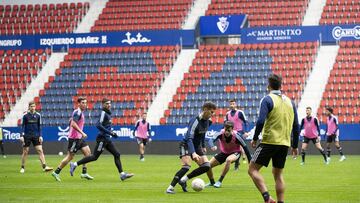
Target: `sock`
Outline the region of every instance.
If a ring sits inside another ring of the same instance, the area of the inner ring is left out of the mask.
[[[236,169],[237,168],[238,168],[240,164],[239,161],[239,159],[237,159],[234,164]]]
[[[215,184],[215,180],[212,178],[210,179],[209,179],[211,184],[214,185]]]
[[[268,192],[267,191],[263,193],[262,194],[263,198],[265,202],[269,200],[270,196]]]
[[[188,176],[186,175],[184,176],[180,179],[182,182],[185,182],[189,180]]]
[[[331,151],[331,149],[327,149],[327,157],[330,157]]]
[[[210,168],[210,163],[208,162],[206,162],[204,163],[197,168],[192,171],[192,172],[187,175],[187,176],[190,180],[192,178],[200,175],[207,172]]]
[[[225,176],[220,176],[219,181],[220,182],[222,182]]]
[[[173,187],[179,182],[180,178],[184,176],[190,168],[190,166],[183,166],[175,175],[170,185]]]
[[[121,172],[120,175],[125,175],[125,172]]]
[[[78,165],[78,163],[76,162],[74,162],[74,166],[77,167]]]
[[[56,174],[59,174],[60,173],[62,169],[61,169],[58,167],[55,171]]]
[[[284,201],[277,201],[277,203],[284,203]]]
[[[83,166],[82,170],[82,174],[86,174],[87,172],[87,167]]]
[[[24,165],[21,165],[21,168],[25,168]]]
[[[302,158],[302,162],[305,162],[305,153],[306,155],[305,151],[302,150],[301,154]]]
[[[140,159],[144,158],[144,155],[142,154],[140,154]]]
[[[327,160],[325,153],[325,150],[319,150],[322,155],[324,159],[324,161],[328,161]]]
[[[337,148],[341,156],[343,156],[344,155],[342,151],[342,147],[338,147],[340,148]]]
[[[42,168],[45,169],[46,165],[47,164],[42,164]]]

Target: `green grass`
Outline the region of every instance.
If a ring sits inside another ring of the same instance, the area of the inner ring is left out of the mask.
[[[193,192],[183,193],[180,187],[176,186],[176,195],[169,195],[164,193],[174,174],[180,167],[180,162],[176,155],[169,156],[161,155],[146,155],[146,162],[140,162],[136,155],[122,155],[122,161],[125,171],[133,172],[136,176],[124,182],[120,181],[112,156],[103,155],[95,162],[88,164],[88,172],[96,179],[89,181],[80,179],[81,168],[77,169],[73,178],[69,174],[69,165],[61,173],[62,182],[55,182],[51,174],[42,172],[39,162],[36,155],[31,155],[27,162],[25,174],[19,174],[20,156],[13,155],[4,159],[0,157],[0,202],[127,202],[228,202],[262,202],[261,196],[247,174],[247,165],[241,164],[239,171],[235,172],[232,168],[223,181],[223,187],[219,189],[208,188],[201,192]],[[324,165],[321,156],[307,156],[306,165],[300,166],[300,160],[287,159],[285,172],[286,190],[285,198],[286,202],[314,202],[318,203],[353,202],[360,202],[360,156],[347,156],[347,160],[343,162],[338,162],[338,156],[334,155],[330,165]],[[266,181],[271,195],[275,197],[274,184],[270,168],[261,169]],[[48,154],[47,161],[50,166],[56,167],[63,157]],[[219,177],[221,166],[214,169],[215,178]],[[208,182],[207,177],[203,174],[201,178]],[[74,157],[79,159],[80,155]]]

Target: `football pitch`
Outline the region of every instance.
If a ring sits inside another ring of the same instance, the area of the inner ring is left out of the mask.
[[[0,156],[0,202],[125,202],[249,202],[263,202],[261,197],[247,173],[247,164],[241,163],[239,171],[234,171],[233,166],[225,178],[221,188],[206,188],[200,192],[195,192],[189,187],[189,193],[182,192],[180,186],[176,186],[174,195],[164,193],[175,173],[181,167],[177,155],[146,155],[146,162],[140,162],[137,155],[122,155],[121,159],[125,171],[135,173],[134,177],[123,182],[119,178],[112,156],[103,154],[97,161],[88,164],[88,173],[95,177],[92,181],[80,179],[81,167],[76,170],[73,178],[69,173],[69,166],[65,167],[61,173],[61,182],[56,182],[50,173],[42,172],[37,155],[30,155],[27,162],[25,174],[20,174],[20,155],[11,155],[5,159]],[[307,156],[305,165],[300,167],[300,157],[295,160],[288,157],[284,174],[286,183],[285,202],[343,203],[350,202],[360,202],[360,156],[348,156],[344,162],[338,162],[339,155],[333,155],[330,165],[325,165],[321,156]],[[262,173],[265,177],[270,193],[275,198],[274,183],[271,172],[271,167],[262,169]],[[47,164],[55,168],[63,157],[55,155],[46,156]],[[214,168],[215,180],[219,177],[222,166]],[[206,175],[200,176],[207,184],[208,180]],[[77,155],[75,161],[82,157]],[[193,162],[192,169],[196,168]]]

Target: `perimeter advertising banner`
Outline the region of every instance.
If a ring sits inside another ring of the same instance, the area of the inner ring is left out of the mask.
[[[151,136],[152,140],[157,141],[180,141],[184,136],[188,130],[187,126],[183,125],[161,125],[157,126],[151,126]],[[42,134],[45,141],[67,141],[67,137],[69,130],[69,126],[63,127],[60,126],[56,127],[42,127]],[[360,140],[360,136],[358,132],[360,132],[360,125],[356,124],[339,124],[340,134],[340,140]],[[114,140],[123,141],[130,141],[134,139],[133,134],[134,126],[114,126],[114,130],[117,134],[119,138],[114,138]],[[11,141],[13,142],[17,141],[20,137],[21,129],[18,127],[3,127],[3,138],[5,142]],[[98,131],[95,126],[88,126],[84,128],[84,132],[88,135],[87,141],[95,141]],[[219,131],[222,127],[222,125],[212,125],[206,135],[207,138],[211,137],[215,132]],[[324,134],[325,125],[321,125],[321,133]],[[252,135],[246,139],[252,139]],[[250,135],[255,131],[251,130]],[[253,126],[250,126],[251,129]]]
[[[250,28],[245,28],[241,29],[241,43],[265,43],[288,42],[300,42],[315,41],[320,40],[324,43],[330,43],[334,44],[338,41],[360,40],[360,25],[334,25],[330,26],[302,26],[280,27],[272,27]]]
[[[162,31],[137,31],[115,32],[103,32],[74,34],[62,34],[40,35],[3,36],[0,36],[0,49],[6,50],[9,49],[43,49],[53,47],[57,49],[70,47],[71,48],[97,47],[126,46],[146,46],[177,45],[181,44],[186,47],[192,47],[195,42],[195,37],[194,30],[164,30]]]

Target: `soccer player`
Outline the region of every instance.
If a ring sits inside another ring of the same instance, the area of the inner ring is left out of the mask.
[[[7,158],[6,157],[3,144],[3,130],[0,126],[0,146],[1,152],[3,156],[3,158]]]
[[[260,170],[263,166],[267,167],[271,159],[273,168],[272,170],[275,182],[275,186],[278,203],[284,203],[285,182],[282,174],[290,144],[291,142],[292,150],[292,154],[297,154],[297,148],[299,136],[299,126],[296,108],[293,102],[286,96],[280,92],[282,80],[281,76],[272,73],[268,78],[268,88],[269,94],[263,98],[260,103],[260,108],[259,117],[257,121],[254,136],[251,142],[252,145],[255,149],[259,134],[262,133],[262,141],[257,147],[250,162],[248,172],[254,183],[262,195],[265,203],[270,202],[275,203],[269,193],[263,177],[260,172]],[[293,137],[291,140],[291,133]]]
[[[191,119],[188,126],[188,130],[185,136],[179,145],[180,149],[181,169],[177,171],[171,183],[167,188],[166,193],[171,194],[175,194],[174,187],[178,182],[181,186],[183,191],[187,193],[186,182],[187,180],[200,175],[207,172],[210,168],[210,164],[204,152],[206,152],[205,143],[205,135],[209,127],[212,123],[211,118],[215,112],[216,108],[215,104],[211,102],[205,102],[202,107],[202,110],[200,114],[194,118]],[[191,167],[191,160],[193,160],[200,166],[187,175],[185,175]]]
[[[236,130],[239,134],[240,132],[240,136],[244,136],[245,139],[248,135],[249,135],[247,131],[247,120],[245,115],[243,111],[239,110],[235,107],[237,107],[235,100],[231,100],[229,101],[230,111],[227,112],[225,117],[225,121],[230,121],[234,123],[234,130]],[[246,163],[244,151],[241,147],[241,154],[243,157],[243,163]],[[239,166],[239,159],[235,161],[235,170],[238,170]]]
[[[151,141],[150,134],[150,126],[149,122],[146,121],[147,115],[147,114],[145,111],[142,115],[142,119],[138,120],[135,125],[135,128],[133,132],[134,137],[136,137],[138,145],[139,145],[140,161],[145,161],[144,155],[145,151],[145,147],[148,141]]]
[[[73,111],[72,116],[69,123],[70,127],[68,138],[68,152],[66,156],[60,163],[56,170],[52,174],[56,181],[61,181],[60,177],[60,173],[63,168],[73,159],[77,151],[81,150],[85,157],[92,155],[89,147],[85,140],[87,137],[86,133],[84,133],[83,128],[85,123],[85,119],[84,112],[87,107],[87,100],[83,97],[79,97],[77,100],[77,104],[78,108]],[[81,178],[84,178],[89,180],[93,180],[93,177],[88,174],[86,165],[84,163],[82,170]]]
[[[224,128],[219,132],[215,133],[211,139],[209,139],[209,145],[214,152],[218,148],[214,145],[215,141],[219,140],[220,150],[221,152],[217,154],[211,158],[210,163],[211,168],[210,168],[207,173],[210,183],[206,186],[213,186],[217,188],[221,187],[223,179],[229,170],[232,163],[239,159],[241,155],[240,151],[243,144],[247,148],[242,138],[238,132],[234,130],[234,123],[230,121],[225,121]],[[213,174],[212,169],[213,168],[224,163],[225,161],[225,165],[220,176],[219,180],[215,183]],[[251,156],[247,159],[251,161]]]
[[[98,135],[96,139],[96,144],[93,155],[85,157],[77,162],[70,162],[70,173],[72,177],[77,166],[85,164],[89,162],[96,161],[102,153],[104,149],[110,152],[114,157],[114,162],[117,168],[120,175],[120,179],[123,181],[126,179],[130,178],[135,174],[123,172],[121,161],[120,158],[120,154],[115,147],[112,141],[111,142],[111,137],[117,137],[117,134],[112,130],[111,111],[110,112],[111,106],[111,101],[105,97],[102,101],[102,110],[98,121],[96,126],[99,131]]]
[[[300,127],[300,131],[304,128],[303,134],[304,134],[301,152],[302,160],[301,165],[305,165],[305,158],[306,150],[310,141],[312,141],[315,145],[322,155],[326,164],[328,164],[327,157],[326,159],[325,151],[322,147],[320,143],[320,138],[319,140],[320,133],[319,122],[317,118],[312,116],[311,114],[312,112],[312,108],[310,107],[306,107],[306,117],[302,119]]]
[[[21,161],[21,168],[20,173],[25,173],[25,163],[28,155],[29,149],[29,147],[32,143],[36,150],[39,155],[39,158],[42,165],[43,171],[45,172],[53,170],[53,168],[46,165],[45,157],[44,155],[42,146],[43,140],[41,133],[41,115],[37,112],[36,111],[36,105],[33,101],[29,103],[28,108],[29,108],[27,112],[23,115],[22,122],[22,133],[20,139],[21,142],[23,146],[23,149]]]
[[[326,143],[327,149],[327,157],[329,162],[330,160],[331,149],[330,146],[332,142],[334,142],[337,149],[338,149],[340,156],[339,162],[340,161],[344,161],[346,158],[343,153],[342,151],[342,147],[340,146],[339,139],[339,134],[338,121],[337,117],[333,114],[333,109],[330,107],[326,107],[327,122],[326,130],[327,140],[327,145]]]

